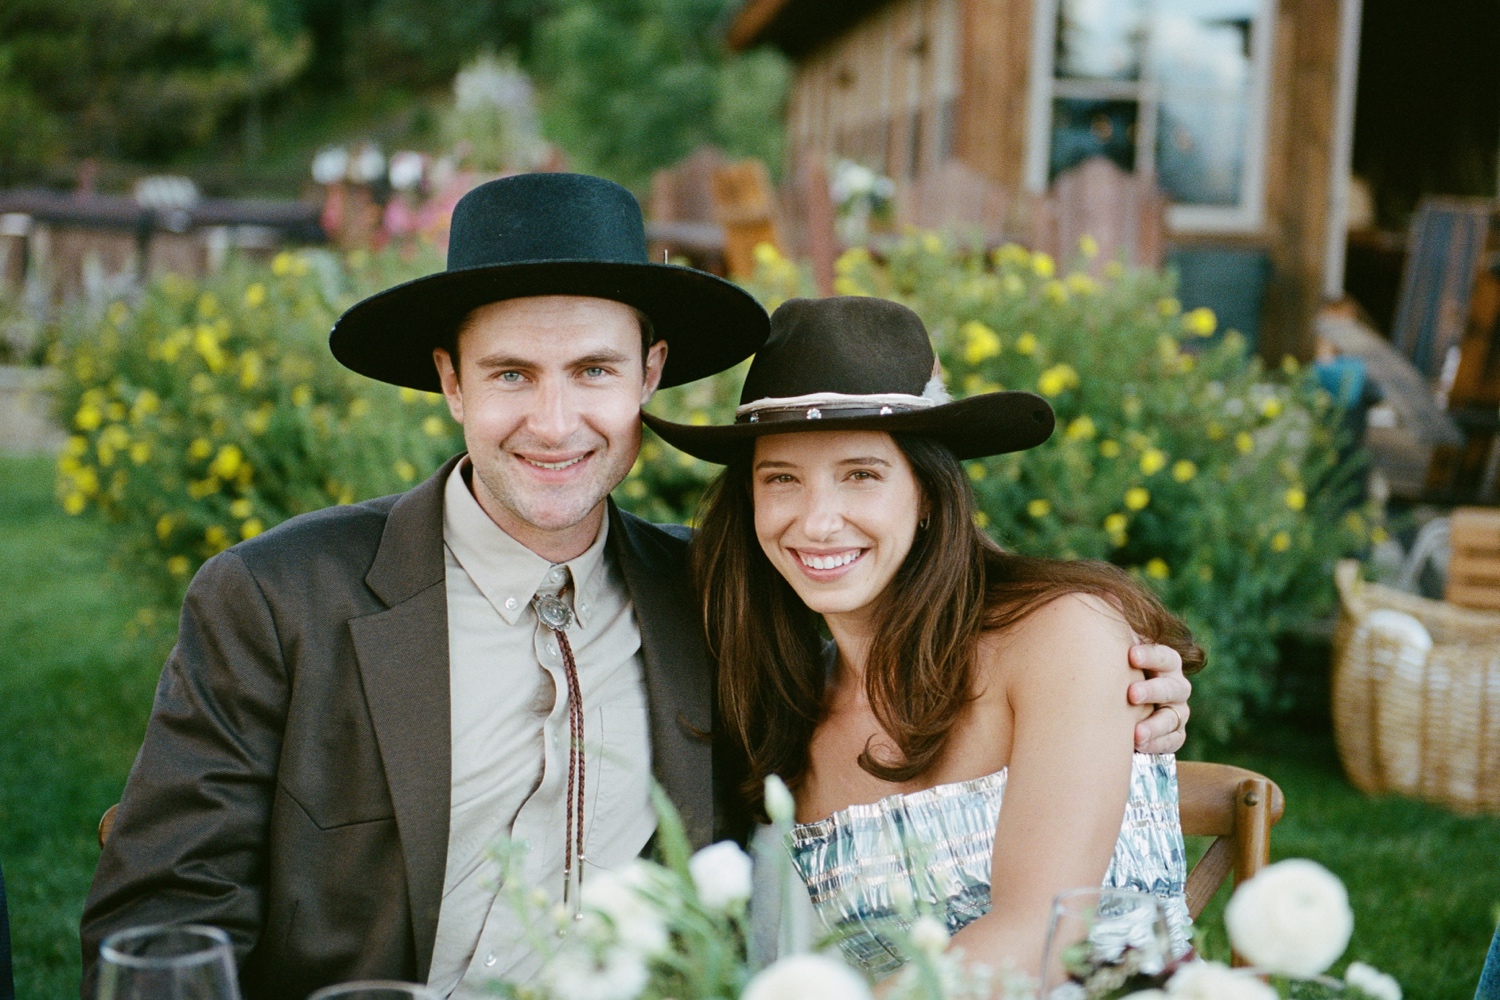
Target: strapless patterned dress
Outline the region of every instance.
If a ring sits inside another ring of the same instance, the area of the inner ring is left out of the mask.
[[[990,910],[991,860],[1007,774],[1004,769],[981,778],[890,796],[874,803],[850,806],[824,820],[794,826],[790,846],[794,866],[804,881],[822,927],[838,939],[846,956],[876,978],[898,969],[904,960],[888,932],[905,928],[911,907],[896,901],[923,899],[933,906],[952,934]],[[1130,791],[1121,830],[1103,887],[1144,890],[1160,897],[1177,957],[1189,951],[1192,924],[1185,899],[1186,861],[1180,822],[1175,756],[1136,754],[1133,760]]]

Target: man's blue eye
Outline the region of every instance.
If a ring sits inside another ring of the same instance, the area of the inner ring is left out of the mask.
[[[521,375],[519,372],[511,371],[502,372],[499,377],[503,380],[510,383],[515,383],[521,379]]]
[[[592,366],[584,370],[585,375],[592,377],[598,377],[606,374],[603,368],[595,366]]]

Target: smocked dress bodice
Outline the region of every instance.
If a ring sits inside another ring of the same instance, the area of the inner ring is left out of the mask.
[[[912,900],[921,900],[945,920],[951,935],[990,909],[991,863],[1007,772],[1002,770],[980,778],[887,797],[876,802],[848,807],[823,820],[794,826],[790,845],[794,867],[802,877],[823,928],[837,937],[847,957],[877,977],[895,970],[904,962],[889,933],[908,924]],[[1174,756],[1136,754],[1133,759],[1130,790],[1121,831],[1102,886],[1147,891],[1160,897],[1176,956],[1188,951],[1191,927],[1185,896],[1186,862],[1179,812]]]

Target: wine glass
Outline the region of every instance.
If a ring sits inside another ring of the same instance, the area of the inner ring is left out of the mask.
[[[1043,955],[1041,997],[1056,1000],[1104,994],[1128,986],[1124,992],[1160,987],[1173,968],[1170,937],[1158,899],[1153,894],[1132,890],[1107,888],[1070,890],[1054,898]]]
[[[101,944],[97,1000],[240,1000],[234,956],[228,934],[217,928],[200,924],[142,926],[110,934]]]
[[[307,1000],[441,1000],[438,994],[422,984],[376,980],[350,982],[328,986],[311,995]]]

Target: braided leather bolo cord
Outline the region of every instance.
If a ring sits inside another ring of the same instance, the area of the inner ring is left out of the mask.
[[[563,901],[566,907],[571,903],[574,918],[581,916],[581,894],[584,859],[584,815],[586,764],[584,757],[584,714],[582,694],[575,658],[565,631],[574,620],[571,609],[558,597],[540,596],[533,599],[533,606],[542,625],[551,631],[559,645],[564,664],[569,712],[570,735],[566,819]],[[574,872],[576,852],[578,898],[574,898]]]

